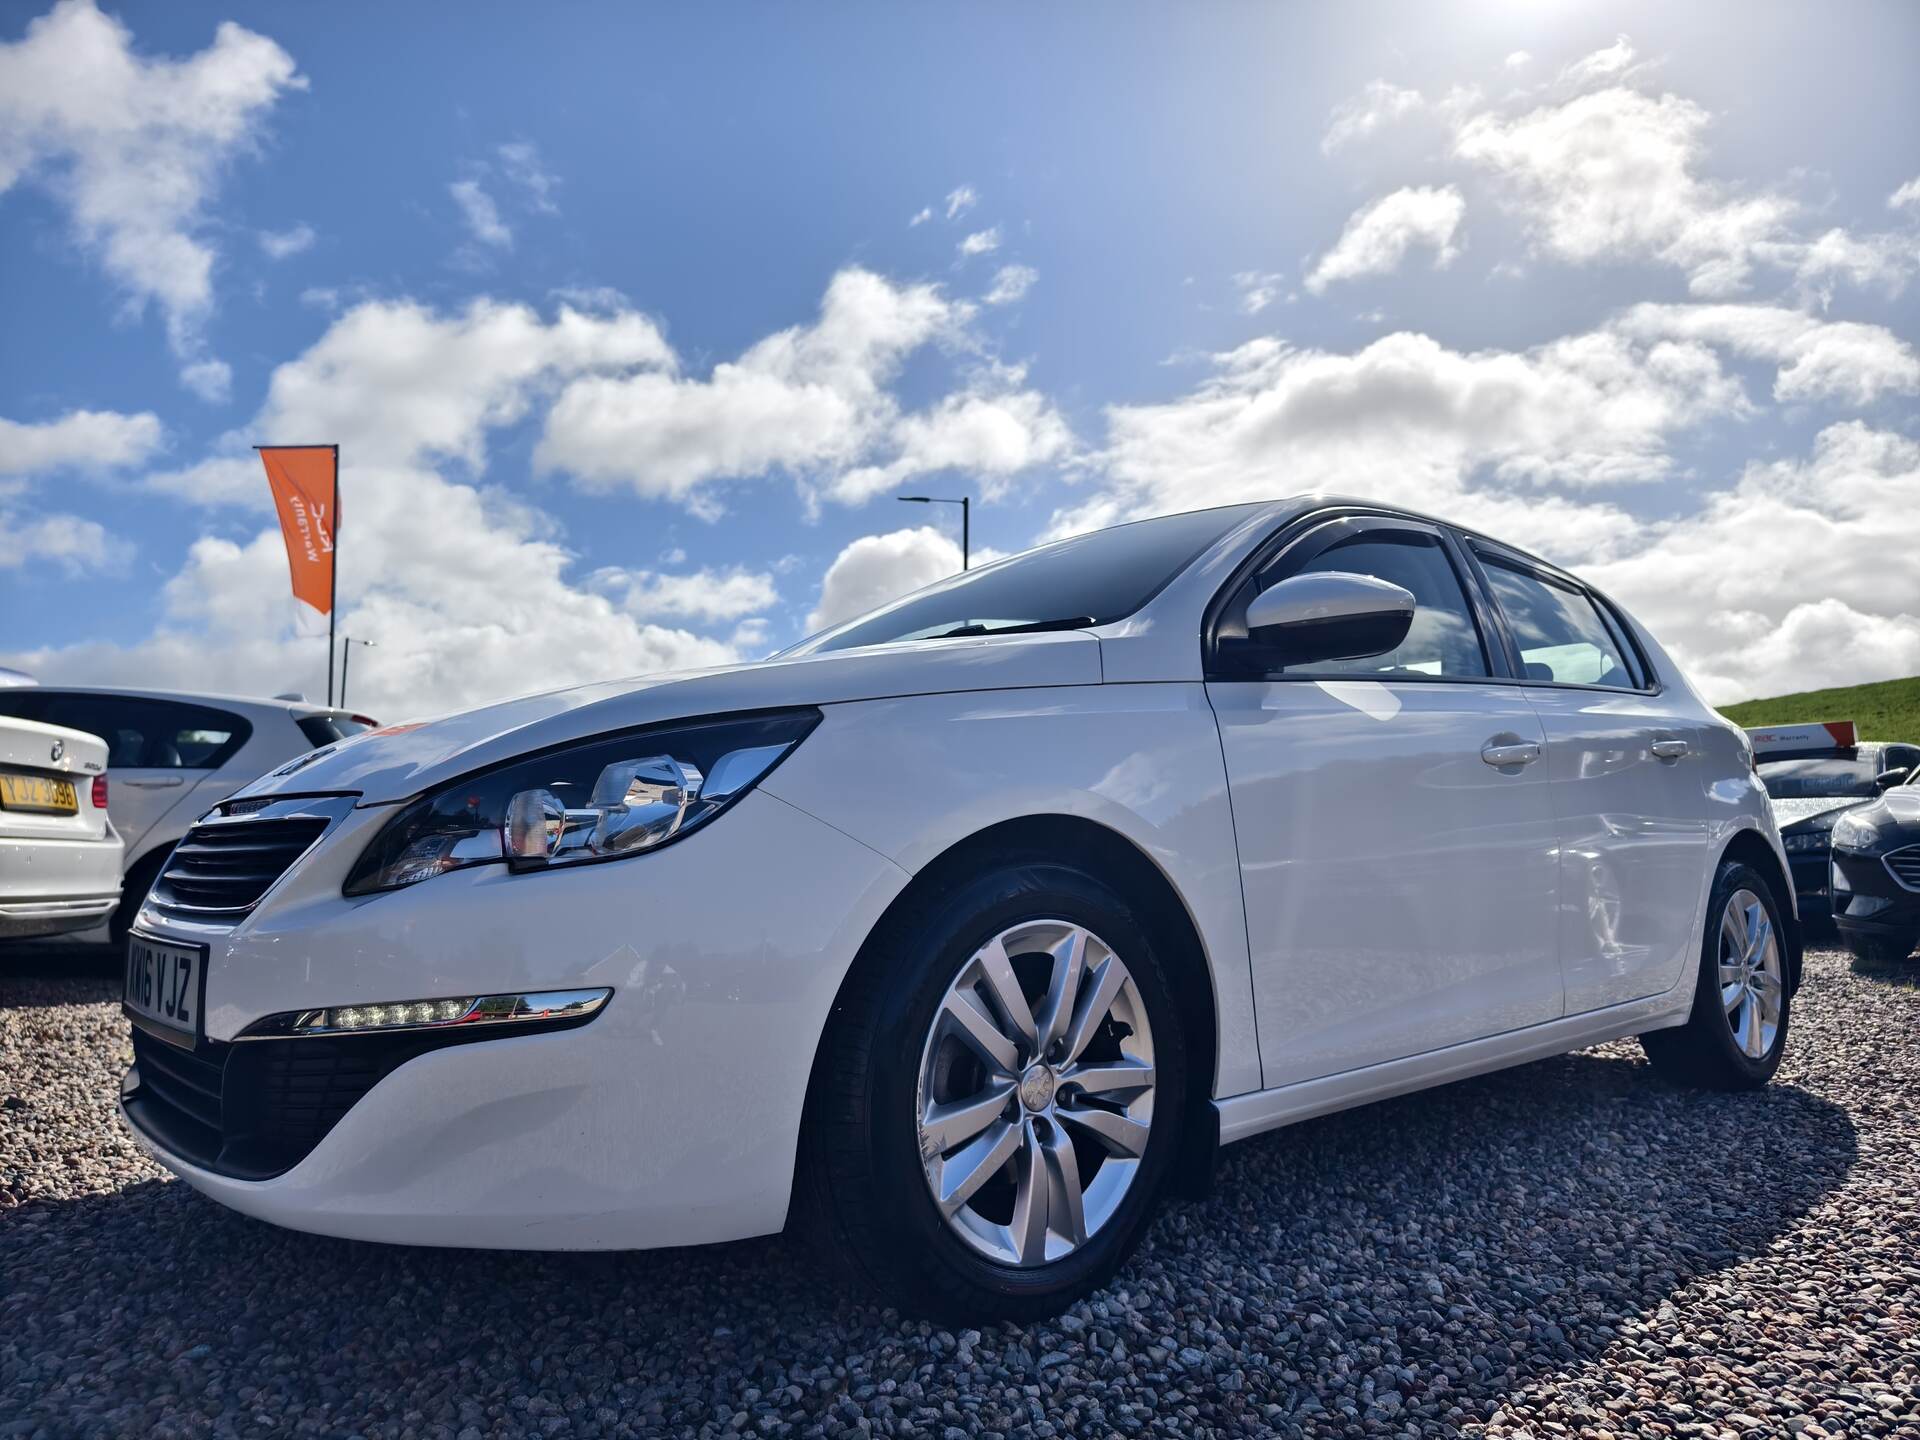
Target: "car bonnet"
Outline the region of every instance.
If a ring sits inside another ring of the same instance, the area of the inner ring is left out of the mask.
[[[671,672],[536,694],[422,722],[384,726],[294,758],[247,786],[237,797],[356,793],[365,804],[399,801],[450,780],[535,751],[625,729],[737,712],[854,702],[895,696],[1100,683],[1100,641],[1083,631],[911,642],[702,670]]]

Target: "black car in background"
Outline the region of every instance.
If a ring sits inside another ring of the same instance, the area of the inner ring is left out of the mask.
[[[1759,760],[1756,769],[1772,800],[1775,818],[1786,850],[1802,922],[1820,924],[1828,919],[1833,909],[1829,892],[1832,829],[1842,814],[1879,796],[1920,769],[1920,744],[1866,742],[1841,748],[1827,754]]]
[[[1906,959],[1920,943],[1920,766],[1915,766],[1900,784],[1888,788],[1877,800],[1841,811],[1831,829],[1831,888],[1833,920],[1846,946],[1857,958],[1885,964]]]

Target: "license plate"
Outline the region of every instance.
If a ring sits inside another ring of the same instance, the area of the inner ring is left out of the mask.
[[[205,978],[204,973],[205,947],[185,946],[154,940],[135,933],[129,936],[123,1004],[127,1014],[144,1029],[174,1043],[193,1047],[201,1032]]]
[[[70,781],[25,774],[0,773],[0,805],[12,810],[65,814],[77,813],[77,798],[74,786]]]

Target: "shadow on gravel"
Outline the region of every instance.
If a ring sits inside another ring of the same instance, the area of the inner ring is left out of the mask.
[[[564,1434],[770,1421],[766,1428],[878,1417],[879,1427],[1018,1428],[1072,1404],[1080,1428],[1135,1431],[1163,1404],[1188,1427],[1248,1431],[1346,1424],[1357,1417],[1316,1411],[1316,1393],[1361,1395],[1370,1422],[1442,1432],[1486,1415],[1514,1389],[1586,1360],[1688,1281],[1757,1254],[1841,1180],[1856,1157],[1854,1127],[1843,1110],[1790,1085],[1736,1097],[1682,1092],[1658,1082],[1632,1048],[1614,1045],[1305,1124],[1229,1149],[1210,1200],[1171,1206],[1116,1286],[1064,1322],[957,1339],[861,1303],[779,1238],[697,1250],[623,1255],[515,1255],[376,1246],[289,1234],[226,1212],[181,1185],[147,1181],[106,1196],[27,1203],[0,1216],[0,1414],[49,1420],[55,1432],[248,1426],[305,1415],[318,1432],[479,1427]]]
[[[1897,962],[1876,962],[1861,958],[1853,958],[1848,966],[1850,974],[1866,980],[1908,988],[1920,987],[1920,953]]]

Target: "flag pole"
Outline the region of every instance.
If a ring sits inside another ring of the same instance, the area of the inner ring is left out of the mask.
[[[334,703],[334,690],[337,614],[337,583],[341,513],[341,492],[339,462],[339,447],[336,443],[332,448],[334,460],[334,504],[332,522],[332,563],[330,567],[329,628],[329,645],[327,691],[327,703],[330,709]]]

